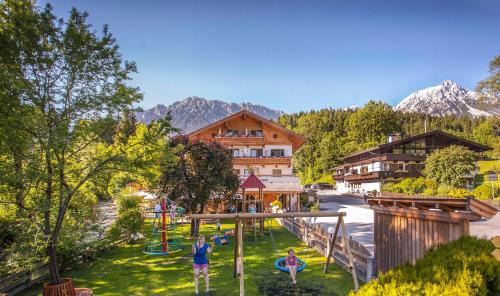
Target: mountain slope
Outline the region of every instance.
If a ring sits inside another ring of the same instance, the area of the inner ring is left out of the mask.
[[[486,101],[479,102],[475,92],[465,89],[453,81],[447,80],[438,85],[414,92],[408,96],[393,108],[398,111],[409,112],[421,112],[436,116],[455,115],[462,116],[460,115],[483,116],[500,115],[500,106],[497,98],[491,98]]]
[[[189,97],[183,100],[175,102],[167,106],[159,104],[152,108],[144,111],[135,113],[137,120],[148,124],[152,121],[163,118],[169,111],[172,117],[172,122],[174,126],[180,129],[186,134],[225,117],[233,113],[246,109],[263,117],[270,119],[275,119],[285,113],[281,111],[270,109],[266,107],[249,103],[229,103],[217,100],[209,100],[198,97]]]

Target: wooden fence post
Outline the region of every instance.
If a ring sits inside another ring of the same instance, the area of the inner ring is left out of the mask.
[[[239,247],[238,262],[239,268],[238,268],[240,279],[240,296],[244,296],[245,295],[244,282],[244,272],[243,251],[243,219],[238,219],[239,226],[238,231],[238,243]]]
[[[335,244],[339,229],[341,222],[342,217],[339,216],[336,224],[334,233],[331,240],[330,241],[330,247],[328,251],[327,260],[324,267],[324,273],[326,273],[328,269],[330,262],[332,256],[335,248]]]
[[[237,277],[238,269],[238,256],[239,246],[238,241],[239,241],[238,237],[239,231],[239,219],[236,219],[235,222],[235,233],[234,248],[234,252],[233,265],[234,263],[233,270],[233,277],[235,278]]]
[[[354,283],[355,288],[355,292],[359,290],[359,286],[356,271],[354,260],[353,256],[352,255],[350,244],[350,240],[343,220],[342,217],[339,217],[342,229],[342,233],[344,242],[344,246],[347,252],[349,258],[349,262]]]

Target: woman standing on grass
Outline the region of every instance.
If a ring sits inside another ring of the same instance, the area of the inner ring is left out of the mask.
[[[294,286],[297,282],[296,283],[297,267],[297,258],[294,253],[294,251],[295,250],[291,249],[288,251],[288,255],[285,260],[286,266],[288,269],[292,279],[292,283]]]
[[[212,248],[209,244],[205,242],[205,238],[204,235],[200,235],[197,242],[192,246],[192,252],[194,259],[193,267],[194,271],[195,294],[199,296],[198,284],[199,280],[200,270],[202,270],[204,276],[206,288],[205,290],[208,295],[209,291],[209,285],[208,264],[209,262],[207,256],[207,252],[208,254],[212,253]]]

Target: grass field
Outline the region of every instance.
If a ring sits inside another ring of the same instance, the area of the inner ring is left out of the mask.
[[[325,258],[313,250],[305,247],[303,243],[276,223],[272,227],[274,245],[268,233],[255,241],[253,236],[248,236],[244,242],[246,295],[264,295],[259,290],[259,284],[265,283],[274,287],[276,291],[269,295],[344,295],[353,288],[351,275],[336,265],[332,266],[326,275],[322,271]],[[94,295],[103,296],[128,295],[194,295],[191,247],[193,240],[187,240],[183,242],[187,247],[183,250],[170,256],[158,257],[142,254],[142,242],[117,248],[104,255],[88,266],[83,266],[64,275],[73,278],[77,287],[87,287],[93,289]],[[211,295],[238,295],[239,280],[233,278],[232,256],[233,252],[232,239],[230,246],[218,246],[210,256],[210,265],[209,269],[211,288]],[[274,267],[274,261],[279,257],[285,256],[288,248],[294,248],[299,257],[305,260],[308,266],[303,272],[298,274],[298,286],[292,289],[288,275],[277,271]],[[215,233],[215,225],[206,224],[201,227],[201,232],[209,235]],[[321,287],[321,293],[302,293],[309,287]],[[22,294],[26,295],[40,295],[40,286]],[[188,233],[188,225],[179,227],[181,232]],[[204,280],[200,277],[200,291],[204,291]],[[222,229],[233,228],[232,224],[224,223]],[[279,294],[274,294],[279,290]]]
[[[485,180],[489,183],[491,183],[487,180],[487,176],[485,173],[489,171],[497,171],[500,167],[500,160],[490,160],[486,161],[478,161],[479,172],[475,177],[475,182],[476,186],[477,186],[481,185]],[[500,181],[495,181],[495,187],[500,187]]]

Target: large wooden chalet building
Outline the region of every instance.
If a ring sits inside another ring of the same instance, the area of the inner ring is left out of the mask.
[[[489,147],[437,130],[401,139],[396,134],[388,136],[388,142],[369,149],[348,155],[343,158],[344,164],[334,168],[335,172],[333,177],[336,181],[338,192],[365,193],[375,191],[380,192],[383,184],[386,182],[397,182],[404,178],[421,176],[426,157],[435,150],[447,147],[451,145],[462,145],[476,152],[488,151]],[[477,171],[473,171],[469,176],[464,176],[465,185],[469,188],[473,186],[473,178]]]
[[[292,155],[305,141],[304,137],[284,128],[269,120],[247,110],[243,110],[190,133],[188,137],[217,141],[232,151],[233,157],[233,169],[240,178],[242,185],[239,192],[243,196],[243,200],[255,201],[258,213],[270,208],[270,203],[277,199],[281,201],[285,209],[293,211],[297,210],[297,202],[301,189],[299,178],[293,174]],[[248,210],[248,202],[240,205],[240,210],[244,211]]]

